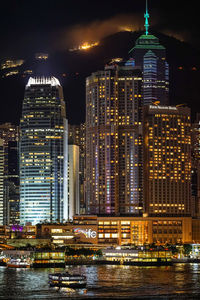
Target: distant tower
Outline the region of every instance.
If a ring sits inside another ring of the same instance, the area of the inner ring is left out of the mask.
[[[148,9],[146,0],[146,11],[144,15],[145,19],[145,34],[141,35],[136,41],[135,45],[130,51],[131,55],[135,61],[135,65],[141,67],[143,74],[143,86],[144,104],[151,104],[155,101],[159,101],[161,105],[167,105],[169,102],[169,67],[166,61],[166,54],[165,47],[160,44],[158,38],[151,34],[149,34],[149,20],[148,22],[149,16]]]
[[[39,78],[30,78],[26,86],[22,112],[22,116],[20,124],[21,131],[20,144],[20,223],[25,224],[28,222],[35,224],[45,220],[53,222],[58,221],[62,221],[68,218],[67,187],[67,125],[64,100],[62,88],[58,80],[54,77],[46,78],[43,77]]]

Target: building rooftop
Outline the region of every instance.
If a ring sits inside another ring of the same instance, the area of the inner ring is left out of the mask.
[[[44,77],[30,77],[26,86],[27,87],[31,86],[32,85],[48,85],[48,84],[52,86],[60,86],[60,83],[58,79],[54,77],[46,77],[42,76]]]

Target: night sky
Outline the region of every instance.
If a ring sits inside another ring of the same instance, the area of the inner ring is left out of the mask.
[[[134,31],[143,30],[145,4],[145,0],[118,1],[110,0],[95,1],[39,0],[30,1],[30,0],[1,1],[0,30],[1,41],[0,46],[0,59],[11,58],[28,58],[35,53],[43,51],[53,55],[60,51],[64,51],[71,47],[76,46],[85,41],[93,41],[100,40],[127,27]],[[150,17],[150,29],[172,36],[182,41],[188,42],[195,48],[200,50],[200,42],[198,12],[198,1],[194,0],[186,1],[172,0],[166,1],[162,0],[149,0],[148,2]],[[4,98],[10,98],[2,88],[1,99],[0,114],[0,123],[9,120],[11,106],[4,109]],[[10,82],[10,90],[14,89],[19,84],[12,79]],[[17,102],[23,95],[13,94],[12,101]]]
[[[143,15],[145,7],[145,0],[134,0],[118,1],[110,0],[94,1],[40,0],[35,0],[31,1],[23,0],[9,0],[1,2],[0,31],[1,37],[1,44],[0,51],[1,57],[9,55],[25,55],[23,53],[34,50],[44,50],[51,51],[57,47],[70,43],[71,33],[76,25],[82,27],[87,35],[87,28],[93,24],[93,37],[103,22],[107,21],[115,17],[119,19],[119,22],[126,23],[119,18],[125,15],[125,19],[127,20],[127,24],[137,28],[142,27],[144,22]],[[165,0],[149,0],[150,23],[155,29],[172,34],[182,39],[189,41],[195,45],[200,46],[199,28],[198,11],[198,1],[194,0],[187,1],[173,0],[163,1]],[[107,32],[110,32],[110,23],[108,22]],[[102,35],[106,35],[106,29],[102,29]],[[84,31],[82,37],[84,40]]]

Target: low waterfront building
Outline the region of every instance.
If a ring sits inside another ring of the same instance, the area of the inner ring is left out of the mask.
[[[111,248],[102,250],[102,254],[104,259],[110,261],[119,261],[120,263],[129,262],[156,262],[161,261],[159,262],[167,261],[171,261],[172,256],[172,252],[169,250],[157,250],[153,249],[149,250],[141,250],[123,249],[116,247],[118,248],[113,249]]]
[[[98,244],[103,244],[122,245],[129,244],[142,245],[146,243],[149,244],[153,243],[162,244],[168,243],[172,244],[183,243],[191,243],[192,239],[192,217],[135,217],[115,216],[117,217],[96,216],[97,231],[98,237]],[[85,225],[89,231],[90,226],[95,226],[89,223],[95,224],[95,216],[74,216],[74,224]]]
[[[33,266],[36,267],[47,265],[51,265],[53,264],[59,266],[65,266],[65,255],[64,251],[58,250],[46,250],[42,249],[34,252],[34,259]]]
[[[23,260],[29,263],[35,267],[44,266],[48,266],[52,265],[59,266],[64,266],[65,264],[65,255],[64,251],[60,250],[54,250],[40,249],[35,251],[31,250],[32,251],[26,250],[3,250],[3,256],[4,256],[6,260],[17,259]]]
[[[90,244],[96,244],[98,243],[97,234],[97,223],[93,225],[81,224],[68,223],[64,224],[39,224],[37,227],[37,237],[40,238],[51,238],[53,241],[53,243],[62,245],[63,244],[83,243]]]
[[[193,243],[200,243],[200,219],[192,219],[192,239]]]
[[[150,244],[154,243],[158,245],[173,244],[183,244],[200,243],[200,219],[193,219],[190,217],[140,217],[118,216],[112,217],[92,215],[79,215],[73,217],[73,222],[61,224],[53,223],[39,224],[35,226],[24,226],[21,232],[15,232],[7,227],[1,226],[2,237],[5,241],[5,230],[7,233],[7,240],[10,236],[9,244],[14,245],[15,241],[18,245],[20,241],[25,245],[28,244],[34,245],[41,244],[41,241],[48,242],[61,246],[64,245],[78,244],[87,245],[89,244],[102,247],[111,246],[132,245],[141,246],[145,244]]]
[[[0,244],[4,243],[9,237],[10,233],[10,227],[6,225],[0,225]]]
[[[192,245],[191,256],[190,254],[191,258],[200,259],[200,244],[192,244],[191,247]]]

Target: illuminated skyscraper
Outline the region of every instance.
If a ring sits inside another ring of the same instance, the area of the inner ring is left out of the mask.
[[[46,78],[42,77],[40,78],[30,78],[26,86],[22,112],[22,116],[20,124],[21,131],[20,144],[20,222],[23,224],[30,221],[33,225],[43,220],[52,221],[61,221],[68,218],[67,187],[67,125],[64,100],[62,88],[58,80],[54,77]]]
[[[3,141],[4,140],[0,139],[0,225],[3,225],[4,221],[3,223],[4,207],[4,152]]]
[[[155,101],[159,101],[161,105],[167,105],[169,101],[168,91],[169,93],[169,69],[168,64],[166,61],[166,56],[165,47],[160,44],[158,38],[151,34],[150,35],[148,30],[149,26],[148,19],[149,17],[148,10],[146,4],[145,23],[145,33],[138,38],[134,47],[130,51],[131,55],[135,61],[135,65],[141,67],[143,75],[143,98],[144,104],[151,104]]]
[[[85,123],[83,123],[79,125],[68,125],[68,141],[69,145],[78,145],[79,147],[79,175],[80,193],[80,213],[85,213],[85,175],[86,155],[86,150],[85,131]]]
[[[19,161],[18,148],[19,130],[18,126],[14,125],[10,123],[5,123],[0,125],[0,137],[3,141],[4,151],[4,202],[3,209],[4,213],[3,222],[6,225],[19,223]],[[12,213],[12,218],[11,216]]]
[[[196,113],[196,118],[192,126],[192,192],[193,216],[198,217],[200,217],[200,113]]]
[[[68,159],[69,163],[68,176],[69,179],[68,184],[68,192],[69,202],[68,200],[69,206],[69,219],[73,219],[73,216],[80,213],[80,192],[79,173],[79,157],[80,159],[79,152],[79,146],[77,145],[68,145]]]
[[[88,214],[139,214],[142,210],[142,142],[141,116],[142,102],[141,90],[142,80],[141,71],[135,68],[130,64],[124,65],[113,65],[105,67],[105,70],[94,73],[86,79],[86,209]]]
[[[145,203],[144,212],[150,215],[163,215],[167,216],[190,215],[191,211],[191,138],[190,109],[186,107],[162,106],[149,105],[144,107],[144,179]]]

